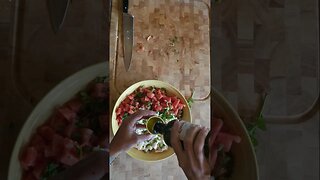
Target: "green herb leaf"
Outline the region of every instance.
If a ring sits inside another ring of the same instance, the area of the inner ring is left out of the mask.
[[[62,171],[62,170],[59,164],[53,163],[49,163],[43,173],[40,179],[43,180],[47,180],[51,177],[57,174],[61,171]]]
[[[90,100],[90,96],[88,95],[86,91],[80,91],[79,95],[81,100],[83,101],[81,102],[88,103],[92,100]]]
[[[191,97],[190,96],[187,100],[188,105],[191,109],[191,107],[194,102],[193,98]]]
[[[255,122],[251,123],[247,123],[246,126],[248,133],[250,137],[252,143],[255,149],[258,145],[258,141],[256,137],[256,130],[259,129],[264,131],[267,130],[266,126],[262,113],[265,103],[267,95],[267,94],[263,97],[261,106],[259,111],[258,116]]]
[[[82,159],[83,155],[83,150],[81,146],[77,145],[75,145],[77,152],[78,157],[81,159]]]
[[[140,98],[144,97],[144,94],[140,92],[138,92],[135,96],[135,98]]]
[[[129,115],[127,112],[123,114],[125,115],[122,116],[122,121],[126,119]]]
[[[96,83],[104,83],[105,82],[107,77],[106,76],[102,76],[100,77],[95,77],[97,78],[93,81]]]
[[[260,114],[258,119],[257,122],[257,127],[260,129],[265,131],[266,129],[266,125],[264,120],[262,114]]]
[[[187,98],[187,102],[189,107],[191,108],[191,107],[194,102],[193,95],[194,95],[194,91],[192,91],[191,96]]]

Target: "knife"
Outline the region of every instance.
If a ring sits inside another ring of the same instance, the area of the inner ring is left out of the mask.
[[[55,33],[59,31],[62,27],[64,20],[66,16],[68,7],[69,7],[70,1],[71,0],[47,0],[47,4],[49,12],[51,23],[53,29]]]
[[[129,67],[130,67],[132,55],[133,37],[133,21],[134,17],[128,13],[128,8],[129,4],[128,0],[123,0],[123,22],[123,39],[124,57],[124,63],[126,71],[128,71]]]

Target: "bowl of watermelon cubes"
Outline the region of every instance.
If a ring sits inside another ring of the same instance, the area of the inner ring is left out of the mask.
[[[127,88],[120,96],[116,102],[112,114],[112,132],[115,134],[121,124],[129,115],[134,113],[139,110],[151,110],[156,112],[158,116],[162,118],[167,123],[170,121],[177,119],[181,119],[190,122],[192,121],[190,108],[184,96],[173,86],[166,82],[155,80],[144,80],[136,83]],[[161,135],[154,135],[151,139],[137,144],[134,147],[127,151],[128,155],[136,159],[146,161],[157,161],[165,159],[174,154],[173,149],[167,146]],[[140,128],[135,131],[138,134],[148,133],[146,128]],[[138,123],[143,127],[148,119],[142,119],[136,123]]]
[[[108,81],[107,72],[108,68],[108,64],[104,62],[84,69],[67,78],[51,90],[36,106],[24,124],[16,141],[11,157],[8,175],[8,180],[31,179],[49,179],[54,175],[70,167],[94,151],[108,148],[109,141],[108,139],[109,123],[108,105],[109,107]]]

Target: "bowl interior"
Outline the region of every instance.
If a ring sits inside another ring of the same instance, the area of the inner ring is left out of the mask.
[[[112,130],[114,134],[116,133],[119,127],[117,122],[116,119],[116,115],[115,110],[126,97],[133,92],[139,87],[142,86],[147,87],[154,86],[158,88],[164,88],[167,90],[167,94],[171,96],[173,95],[176,96],[183,101],[183,103],[187,105],[187,101],[183,95],[175,88],[171,85],[167,83],[161,81],[155,80],[144,80],[146,81],[141,81],[132,85],[123,92],[118,99],[115,104],[112,114]],[[146,153],[142,151],[138,150],[134,148],[130,148],[127,152],[133,158],[145,161],[157,161],[162,160],[174,154],[172,147],[167,150],[163,152],[150,152]],[[192,122],[191,116],[191,112],[189,106],[185,106],[183,110],[183,114],[182,119],[189,122]]]
[[[231,152],[234,158],[234,170],[230,179],[239,180],[259,180],[258,172],[258,168],[254,149],[250,141],[249,135],[245,129],[245,126],[242,121],[238,114],[232,107],[223,97],[223,96],[214,89],[213,96],[213,103],[214,101],[213,108],[214,116],[222,118],[225,126],[227,126],[229,130],[235,134],[240,136],[242,140],[239,144],[233,144],[232,147]]]

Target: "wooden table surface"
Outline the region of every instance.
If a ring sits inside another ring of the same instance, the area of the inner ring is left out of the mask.
[[[319,72],[319,49],[318,0],[296,0],[292,1],[274,0],[265,1],[261,0],[245,0],[241,1],[223,0],[221,4],[216,5],[211,15],[213,19],[211,40],[214,44],[212,52],[214,75],[214,86],[224,94],[243,117],[250,118],[251,112],[255,109],[259,93],[267,89],[271,95],[265,111],[265,115],[289,115],[305,111],[312,103],[319,93],[319,86],[317,76]],[[24,122],[36,103],[55,85],[69,75],[89,65],[106,60],[109,56],[108,21],[111,7],[104,1],[94,2],[87,0],[79,2],[73,1],[63,29],[59,34],[55,35],[51,31],[44,2],[39,0],[26,0],[24,8],[19,8],[28,22],[17,30],[28,40],[23,48],[28,51],[20,52],[25,54],[16,59],[15,69],[12,65],[12,51],[14,47],[13,39],[14,9],[15,1],[0,0],[0,79],[1,83],[0,94],[0,142],[1,146],[0,165],[0,179],[6,179],[10,155],[17,136]],[[306,179],[319,179],[319,112],[305,122],[298,124],[267,124],[267,132],[259,132],[258,137],[259,141],[258,156],[261,180]],[[159,174],[136,167],[135,161],[131,161],[131,166],[125,167],[129,175],[122,175],[128,177],[131,173],[144,175],[142,179],[149,179],[153,176],[160,176],[169,169],[177,167],[172,164],[166,164]],[[81,39],[85,39],[87,43],[79,43]],[[27,45],[37,46],[37,51],[33,48]],[[121,161],[129,157],[122,155]],[[177,169],[176,173],[181,175],[182,171]],[[207,107],[199,105],[194,108],[200,108]],[[53,52],[46,47],[54,48]],[[156,164],[153,169],[159,168]],[[16,74],[11,72],[20,72]]]

